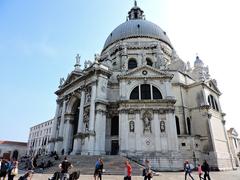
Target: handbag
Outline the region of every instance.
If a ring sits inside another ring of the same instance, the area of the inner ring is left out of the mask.
[[[11,172],[11,175],[15,176],[18,175],[18,168],[13,168]]]

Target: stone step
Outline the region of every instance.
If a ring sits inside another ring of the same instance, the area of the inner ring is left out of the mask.
[[[68,159],[73,165],[73,169],[72,167],[71,171],[76,171],[80,170],[81,174],[87,175],[91,174],[90,175],[94,173],[95,165],[96,161],[99,157],[103,159],[104,165],[104,170],[105,170],[104,174],[111,175],[123,175],[124,173],[124,162],[128,159],[126,158],[118,155],[114,156],[109,155],[97,156],[77,155],[70,155],[69,154]],[[49,168],[43,170],[43,173],[53,174],[54,172],[59,171],[59,165],[62,161],[64,158],[64,156],[59,156],[60,160],[57,160],[57,161],[52,158],[48,157],[44,156],[46,157],[39,157],[38,160],[39,165],[40,163],[43,158],[46,163],[49,159],[53,162],[53,166]],[[133,170],[132,173],[134,175],[141,175],[142,173],[142,167],[135,162],[134,161],[130,161]]]

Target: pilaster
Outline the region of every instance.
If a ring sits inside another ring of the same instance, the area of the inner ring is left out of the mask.
[[[58,101],[57,100],[57,105],[55,114],[53,124],[51,135],[51,136],[48,146],[48,152],[53,152],[54,150],[55,141],[56,135],[57,124],[59,109],[60,105]]]
[[[155,140],[155,150],[157,151],[161,151],[161,147],[160,142],[161,138],[160,140],[160,123],[159,118],[158,111],[153,111],[153,128]]]
[[[73,136],[73,125],[74,115],[72,114],[65,114],[66,127],[65,129],[63,141],[63,147],[65,154],[69,154],[67,153],[70,152],[72,150]]]
[[[83,114],[84,110],[85,96],[85,89],[82,89],[81,93],[81,97],[79,109],[79,113],[78,126],[77,134],[80,135],[83,131]],[[74,145],[72,154],[79,154],[81,151],[81,140],[80,136],[76,136],[74,139]]]
[[[95,150],[95,154],[106,154],[105,148],[106,128],[106,109],[104,110],[98,109],[96,112],[96,139]]]
[[[91,100],[90,109],[89,126],[89,130],[90,134],[89,132],[90,137],[89,135],[88,146],[88,150],[89,154],[93,154],[94,153],[94,149],[95,133],[94,125],[95,123],[95,107],[96,91],[96,81],[92,83],[91,92]]]

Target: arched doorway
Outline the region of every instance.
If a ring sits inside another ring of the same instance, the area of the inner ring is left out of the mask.
[[[119,118],[118,116],[114,116],[111,120],[111,155],[117,155],[119,152],[119,142],[118,138],[119,134]]]

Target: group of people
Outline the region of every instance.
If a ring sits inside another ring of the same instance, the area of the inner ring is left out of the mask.
[[[210,169],[209,165],[205,159],[202,165],[200,164],[199,163],[197,168],[198,172],[198,175],[200,180],[207,180],[205,179],[211,180],[209,173]],[[187,176],[188,176],[193,180],[194,180],[194,179],[191,174],[191,173],[194,168],[195,167],[186,160],[184,164],[185,178],[185,180],[187,180]],[[203,174],[203,178],[202,176]]]
[[[144,177],[144,180],[152,180],[153,178],[153,173],[151,169],[150,162],[150,161],[146,159],[145,162],[145,167],[144,167],[142,176]],[[132,172],[132,168],[130,163],[127,159],[125,162],[124,175],[124,180],[131,180]]]
[[[54,177],[49,178],[49,180],[59,180],[57,179],[66,180],[74,180],[79,178],[80,174],[80,172],[74,172],[71,174],[69,174],[69,168],[70,170],[73,166],[68,160],[66,156],[65,155],[64,161],[63,161],[59,164],[59,168],[62,170],[59,172],[55,172],[53,176]],[[100,158],[96,161],[95,165],[94,176],[93,174],[94,180],[102,180],[102,175],[104,171],[103,166],[104,168],[104,164],[102,159]],[[145,162],[145,167],[143,171],[144,180],[152,180],[153,174],[151,168],[150,163],[147,159]],[[132,167],[129,161],[127,160],[125,161],[124,172],[124,180],[131,180],[132,172]]]
[[[7,176],[8,178],[8,180],[13,180],[14,178],[18,173],[18,161],[14,160],[2,159],[0,161],[0,178],[1,180],[5,180],[6,178]]]

